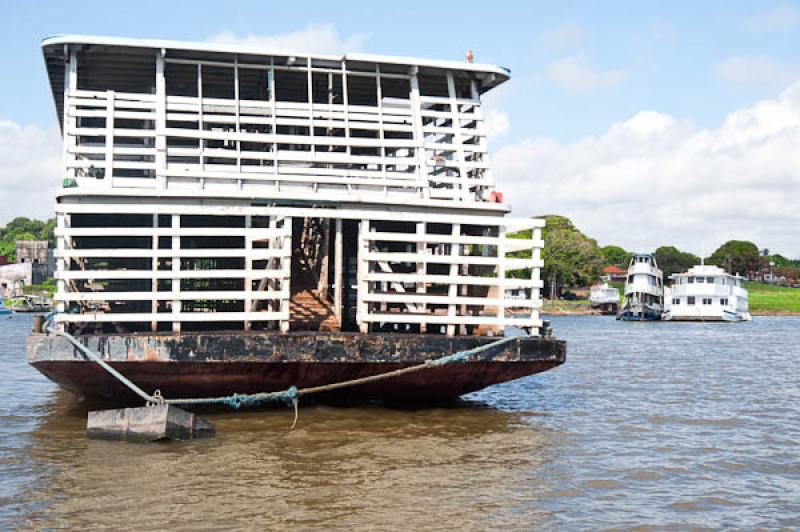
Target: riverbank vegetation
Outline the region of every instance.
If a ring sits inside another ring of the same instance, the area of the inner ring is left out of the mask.
[[[583,233],[566,216],[543,216],[547,224],[542,233],[546,244],[543,253],[545,263],[541,275],[544,285],[542,295],[546,298],[542,311],[548,314],[571,314],[590,313],[587,300],[565,300],[577,289],[585,288],[598,281],[603,267],[610,265],[625,269],[633,253],[617,245],[598,246],[597,241]],[[709,256],[704,259],[706,264],[719,266],[731,273],[738,273],[753,279],[772,277],[782,278],[787,284],[800,284],[800,259],[791,260],[776,254],[771,254],[766,250],[760,251],[755,242],[732,240],[722,244]],[[800,289],[753,282],[748,282],[747,286],[750,293],[750,309],[755,314],[800,314]],[[673,246],[661,246],[652,252],[664,274],[666,285],[671,274],[682,272],[701,263],[701,258],[691,253],[682,251]],[[617,288],[623,293],[623,283],[616,283]]]
[[[16,258],[16,242],[22,240],[46,240],[52,244],[54,241],[54,231],[56,224],[55,217],[46,221],[34,220],[23,217],[17,217],[6,224],[6,226],[0,229],[0,256],[6,256],[9,263],[13,263]]]
[[[748,291],[750,312],[755,315],[795,315],[800,314],[800,289],[796,288],[784,287],[752,282],[746,282],[745,287]]]

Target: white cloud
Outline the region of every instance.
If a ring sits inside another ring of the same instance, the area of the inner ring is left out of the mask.
[[[481,100],[481,105],[484,118],[484,127],[489,140],[493,140],[503,136],[508,132],[510,125],[509,113],[503,110],[504,103],[511,86],[508,84],[502,84],[501,86],[482,95]]]
[[[583,28],[574,24],[568,23],[543,31],[540,35],[540,40],[544,46],[551,50],[557,51],[570,50],[576,49],[582,46],[588,37],[588,32]]]
[[[800,76],[800,65],[782,62],[766,56],[754,55],[743,55],[731,57],[717,64],[714,71],[717,77],[727,82],[745,85],[770,88],[784,87]]]
[[[237,35],[231,32],[224,32],[213,36],[207,39],[211,42],[243,45],[249,47],[284,53],[310,53],[340,55],[350,52],[359,51],[370,35],[363,33],[356,34],[346,37],[341,36],[332,24],[311,24],[302,29],[290,32],[268,35],[253,34],[243,35]]]
[[[503,147],[493,155],[496,176],[517,216],[556,213],[570,216],[580,228],[604,244],[618,244],[633,250],[651,251],[660,245],[674,245],[700,254],[704,245],[708,253],[728,239],[752,239],[757,245],[800,258],[800,211],[797,207],[800,196],[800,82],[787,89],[776,99],[762,101],[729,114],[717,128],[701,129],[686,121],[653,111],[641,111],[626,121],[612,125],[603,135],[565,144],[542,138],[534,138]]]
[[[486,135],[490,139],[502,136],[508,131],[510,123],[509,116],[507,112],[495,109],[489,109],[484,111],[484,127],[486,131]]]
[[[800,26],[800,10],[795,6],[784,4],[779,4],[763,12],[756,14],[748,19],[745,24],[747,28],[754,31],[763,32],[788,31]]]
[[[574,92],[587,92],[614,87],[622,83],[627,76],[626,72],[622,70],[606,69],[601,69],[589,64],[581,54],[575,54],[560,59],[550,64],[547,68],[547,75],[551,82],[560,88]]]
[[[62,145],[59,131],[55,125],[46,129],[30,126],[22,127],[14,122],[0,119],[0,224],[4,224],[15,217],[22,216],[44,219],[52,217],[55,194],[63,178],[61,149]]]

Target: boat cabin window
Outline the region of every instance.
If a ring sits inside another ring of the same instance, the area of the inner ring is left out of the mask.
[[[728,299],[726,298],[721,298],[720,300],[720,304],[723,306],[727,306],[728,304]]]
[[[707,277],[706,279],[706,283],[714,283],[714,278],[712,277]]]
[[[687,280],[688,283],[690,284],[694,283],[694,277],[688,277]]]
[[[703,298],[702,300],[702,304],[705,305],[711,305],[712,303],[712,299],[710,298]]]
[[[687,299],[687,305],[695,305],[695,297],[693,296],[688,296]]]
[[[675,305],[680,305],[680,298],[673,298],[672,300],[672,304]]]

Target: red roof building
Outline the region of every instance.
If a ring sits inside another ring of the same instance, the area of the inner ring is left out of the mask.
[[[624,281],[627,275],[627,271],[612,265],[608,265],[603,270],[603,276],[607,278],[612,281]]]
[[[603,270],[604,275],[605,274],[612,275],[626,275],[626,270],[621,269],[612,265],[608,266],[606,266]]]

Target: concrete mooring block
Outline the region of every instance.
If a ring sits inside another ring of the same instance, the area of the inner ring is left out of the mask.
[[[88,412],[87,437],[93,439],[138,442],[178,440],[184,440],[215,435],[215,429],[212,424],[201,417],[172,405],[163,404],[136,408],[128,408]]]

